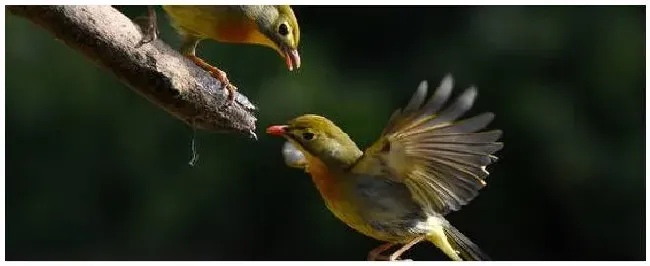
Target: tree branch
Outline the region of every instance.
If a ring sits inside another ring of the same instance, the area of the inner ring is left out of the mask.
[[[131,88],[174,116],[185,122],[193,128],[221,132],[240,132],[250,134],[255,130],[256,119],[253,113],[255,106],[244,96],[238,93],[235,97],[235,102],[228,105],[227,92],[222,88],[220,82],[160,40],[135,48],[142,36],[138,26],[117,10],[109,6],[89,6],[67,5],[65,6],[6,6],[11,13],[23,17],[44,28],[64,43],[113,73]]]

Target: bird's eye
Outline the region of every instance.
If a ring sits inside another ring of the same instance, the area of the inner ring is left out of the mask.
[[[282,23],[279,25],[278,32],[279,34],[283,36],[286,36],[289,32],[289,31],[288,27],[286,23]]]
[[[306,132],[302,134],[303,139],[308,141],[313,139],[314,135],[315,134],[308,132]]]

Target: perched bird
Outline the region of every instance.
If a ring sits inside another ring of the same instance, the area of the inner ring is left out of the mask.
[[[487,176],[486,166],[495,161],[494,153],[502,148],[503,144],[497,141],[503,133],[499,130],[482,131],[494,118],[493,113],[485,113],[469,118],[456,121],[460,116],[471,108],[477,93],[476,88],[469,88],[444,110],[438,112],[449,97],[453,86],[452,76],[447,75],[437,90],[426,103],[427,83],[423,81],[405,108],[394,112],[379,139],[363,153],[351,138],[332,122],[324,117],[312,114],[303,115],[289,121],[287,125],[268,126],[267,133],[276,136],[282,136],[288,140],[283,149],[284,160],[289,166],[302,168],[310,174],[326,205],[335,216],[357,231],[386,243],[369,252],[368,259],[398,260],[401,254],[420,241],[431,241],[452,260],[485,260],[489,259],[474,243],[455,228],[443,217],[450,212],[456,211],[471,201],[486,184],[484,180]],[[404,244],[401,248],[386,256],[380,255],[396,244]]]
[[[224,84],[226,89],[230,91],[229,97],[232,101],[236,88],[229,81],[225,72],[205,62],[196,55],[196,47],[201,40],[212,39],[220,42],[256,44],[267,46],[277,51],[285,60],[290,71],[300,67],[301,61],[297,48],[300,40],[300,31],[296,17],[291,7],[287,5],[250,5],[228,6],[213,6],[201,5],[191,6],[167,5],[162,7],[169,16],[175,29],[184,37],[181,47],[181,53],[189,58],[196,64],[208,72]],[[143,38],[137,46],[140,46],[157,38],[156,16],[153,7],[149,6],[149,20],[147,29]]]

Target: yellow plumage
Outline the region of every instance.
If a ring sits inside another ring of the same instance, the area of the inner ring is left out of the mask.
[[[288,5],[239,5],[233,6],[185,5],[167,5],[162,7],[171,20],[173,26],[183,37],[181,48],[181,53],[190,59],[197,65],[207,71],[215,78],[219,80],[229,92],[229,99],[234,101],[234,93],[237,89],[229,81],[225,72],[207,63],[196,55],[196,49],[199,42],[206,39],[210,39],[222,42],[250,44],[258,44],[274,49],[284,58],[288,68],[291,71],[300,67],[301,61],[297,48],[300,40],[300,31],[297,20],[293,11]],[[156,39],[157,34],[156,17],[153,7],[149,6],[149,26],[138,46]]]
[[[380,138],[364,152],[339,128],[326,118],[315,115],[304,115],[289,121],[288,125],[268,127],[267,133],[283,136],[289,140],[290,145],[283,150],[288,164],[294,167],[302,167],[311,175],[327,206],[338,218],[361,233],[388,243],[370,252],[369,259],[381,258],[379,254],[394,244],[405,244],[385,259],[394,260],[413,245],[424,240],[432,242],[453,260],[480,260],[488,258],[478,247],[449,223],[443,216],[457,210],[471,201],[486,184],[484,180],[488,173],[485,168],[497,158],[493,154],[504,146],[497,141],[501,135],[501,130],[479,132],[494,119],[493,113],[486,113],[462,120],[456,120],[472,106],[477,93],[475,88],[468,89],[446,108],[441,109],[451,94],[453,83],[452,77],[447,75],[431,98],[427,101],[427,83],[423,82],[405,108],[394,112]]]

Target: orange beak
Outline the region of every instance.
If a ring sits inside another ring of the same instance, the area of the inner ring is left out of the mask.
[[[275,126],[271,126],[266,129],[266,133],[273,136],[284,136],[287,132],[287,130],[288,126],[284,125],[273,125]]]
[[[284,55],[289,71],[300,68],[301,62],[300,56],[297,50],[298,49],[292,49],[290,50],[285,50]]]

